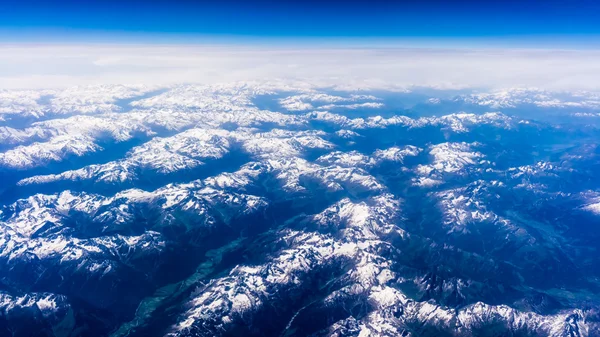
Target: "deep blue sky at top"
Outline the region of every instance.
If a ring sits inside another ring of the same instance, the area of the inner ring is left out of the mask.
[[[556,36],[591,37],[600,36],[600,1],[593,0],[471,1],[444,1],[434,0],[412,1],[312,1],[257,1],[125,0],[75,0],[53,1],[31,0],[0,0],[0,31],[4,31],[1,37],[15,40],[21,38],[41,39],[52,35],[65,36],[98,32],[108,36],[115,36],[131,34],[171,34],[217,36],[236,36],[277,38],[300,37],[347,37],[366,38],[371,37],[394,38],[400,37],[477,38],[515,36]]]

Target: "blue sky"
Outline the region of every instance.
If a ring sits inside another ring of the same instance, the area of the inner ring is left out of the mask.
[[[528,39],[532,42],[537,36],[548,41],[548,37],[558,36],[564,41],[594,42],[600,34],[600,4],[594,0],[500,1],[344,1],[175,1],[155,0],[55,1],[5,0],[0,3],[0,30],[2,39],[14,41],[57,39],[138,37],[143,36],[151,40],[152,36],[211,37],[240,37],[285,39],[292,38],[388,38],[492,39],[497,38]]]

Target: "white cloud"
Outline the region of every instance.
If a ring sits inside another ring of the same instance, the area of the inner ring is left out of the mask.
[[[129,83],[134,84],[168,85],[176,83],[208,83],[238,81],[279,79],[309,81],[323,86],[331,85],[343,88],[375,88],[398,89],[411,85],[441,87],[496,87],[532,86],[550,89],[594,89],[600,86],[600,66],[597,61],[600,52],[593,50],[578,50],[472,49],[412,48],[374,47],[353,48],[313,46],[291,47],[259,45],[122,45],[0,45],[0,88],[35,88],[66,87],[76,85]]]

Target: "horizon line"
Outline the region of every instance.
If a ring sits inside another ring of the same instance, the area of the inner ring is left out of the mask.
[[[303,36],[299,35],[287,36],[232,34],[210,34],[181,32],[120,31],[106,30],[58,29],[12,29],[0,28],[0,46],[15,45],[13,46],[83,45],[98,46],[102,45],[157,46],[254,46],[286,47],[295,45],[304,47],[319,46],[326,43],[332,48],[369,48],[472,49],[567,50],[600,50],[600,34],[515,34],[484,36],[438,36],[432,35],[380,36]]]

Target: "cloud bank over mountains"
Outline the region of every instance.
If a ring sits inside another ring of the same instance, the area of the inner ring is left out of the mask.
[[[600,86],[600,66],[597,61],[600,56],[600,51],[590,50],[515,49],[503,48],[406,48],[389,45],[362,47],[358,45],[328,45],[324,42],[312,44],[307,42],[296,45],[257,44],[199,45],[55,44],[28,45],[24,44],[0,45],[0,88],[7,89],[23,88],[37,89],[96,84],[142,84],[162,86],[183,83],[213,84],[222,82],[268,80],[307,81],[314,85],[344,89],[402,89],[417,86],[452,89],[473,88],[532,87],[556,90],[591,90]]]

